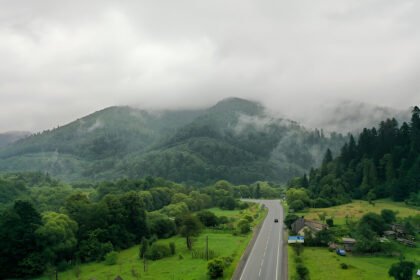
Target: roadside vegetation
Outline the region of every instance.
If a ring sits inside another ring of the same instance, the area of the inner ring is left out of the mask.
[[[208,270],[208,262],[206,259],[206,243],[208,239],[210,260],[223,261],[222,266],[223,279],[230,279],[242,254],[249,242],[252,235],[251,231],[245,234],[241,234],[235,230],[235,226],[242,218],[250,216],[256,217],[251,223],[252,227],[260,223],[265,216],[263,212],[257,204],[243,210],[222,210],[218,208],[213,208],[209,211],[216,213],[221,213],[224,215],[217,215],[217,218],[230,217],[231,229],[216,227],[218,228],[206,228],[198,235],[194,239],[192,252],[185,246],[185,238],[179,235],[164,239],[157,240],[154,244],[158,244],[164,248],[169,248],[170,244],[174,244],[175,253],[163,258],[155,260],[146,259],[146,265],[144,265],[144,259],[138,257],[142,245],[137,245],[117,253],[117,260],[115,264],[109,265],[106,260],[102,261],[83,264],[63,272],[59,272],[59,279],[75,279],[78,273],[80,279],[113,279],[118,275],[125,279],[172,279],[176,280],[181,279],[209,279]],[[54,279],[54,272],[37,279],[41,280]]]
[[[224,275],[230,275],[250,237],[252,227],[261,217],[257,207],[238,199],[242,197],[257,198],[278,197],[283,190],[262,181],[251,185],[235,186],[226,181],[220,181],[205,187],[197,187],[179,184],[159,178],[150,177],[139,180],[123,180],[90,184],[68,185],[53,179],[47,175],[36,173],[18,173],[0,175],[0,186],[12,200],[5,200],[0,203],[3,209],[0,213],[0,278],[29,278],[41,275],[52,275],[56,272],[79,278],[87,271],[101,271],[102,275],[120,272],[129,273],[128,268],[134,259],[129,257],[129,262],[123,260],[133,253],[132,248],[138,245],[136,270],[142,260],[159,262],[168,258],[175,260],[184,260],[193,259],[191,265],[195,266],[200,258],[202,270],[195,273],[207,276],[207,261],[218,260],[223,264],[221,271]],[[211,246],[203,262],[203,239],[207,235]],[[174,268],[169,264],[156,271],[170,271]],[[216,270],[220,275],[220,264]]]

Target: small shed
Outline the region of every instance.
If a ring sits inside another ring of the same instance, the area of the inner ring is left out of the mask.
[[[391,230],[386,230],[388,231],[384,231],[383,235],[385,236],[383,237],[391,238],[395,238],[396,234],[395,232]]]
[[[343,245],[345,250],[348,251],[352,251],[357,241],[355,239],[347,237],[343,237],[342,240]]]

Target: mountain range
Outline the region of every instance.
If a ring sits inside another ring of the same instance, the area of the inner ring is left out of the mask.
[[[312,167],[319,165],[328,147],[336,154],[346,140],[346,136],[336,133],[324,135],[323,131],[307,129],[293,121],[272,116],[260,103],[237,98],[227,98],[207,109],[191,110],[150,111],[129,107],[110,107],[76,120],[66,125],[25,137],[0,149],[0,172],[31,171],[40,171],[68,181],[102,180],[125,177],[130,178],[149,176],[157,176],[180,182],[192,182],[205,184],[220,179],[225,179],[237,184],[265,180],[284,182],[294,176],[301,175]]]

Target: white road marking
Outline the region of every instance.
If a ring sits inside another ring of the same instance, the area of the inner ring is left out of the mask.
[[[282,229],[280,226],[279,234],[278,249],[277,254],[276,269],[276,278],[274,279],[278,280],[278,274],[279,258],[280,247],[281,241]]]
[[[259,239],[260,239],[262,235],[262,231],[264,227],[264,224],[268,221],[267,217],[266,217],[261,227],[261,230],[258,235],[255,243],[254,244],[253,248],[252,248],[249,256],[246,262],[244,269],[242,270],[242,274],[240,278],[240,280],[242,280],[244,276],[244,272],[245,272],[248,265],[249,261],[251,258],[253,254],[255,248],[255,244],[257,244]]]

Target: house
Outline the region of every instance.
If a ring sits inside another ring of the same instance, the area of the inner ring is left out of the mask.
[[[304,236],[304,232],[306,228],[307,229],[309,230],[313,233],[321,231],[323,229],[327,229],[328,227],[327,225],[316,221],[304,219],[305,218],[301,217],[296,220],[291,226],[292,231],[298,234],[299,235]]]
[[[397,238],[396,240],[400,243],[410,247],[416,247],[416,243],[414,241],[402,238]]]
[[[348,251],[352,251],[357,241],[355,239],[346,237],[343,237],[342,239],[342,243],[345,250]]]
[[[396,234],[393,230],[386,230],[388,231],[384,231],[383,235],[385,236],[383,237],[391,238],[395,238]]]
[[[395,232],[395,237],[397,238],[404,237],[408,234],[406,230],[402,225],[398,224],[391,224],[391,231]]]

